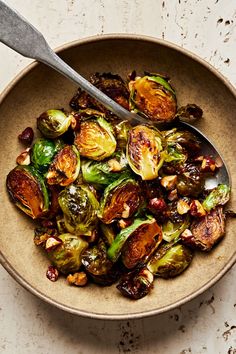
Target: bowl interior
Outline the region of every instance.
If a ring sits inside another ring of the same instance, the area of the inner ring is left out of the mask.
[[[90,285],[83,288],[69,287],[63,277],[55,283],[49,282],[45,275],[49,261],[33,243],[33,222],[10,203],[5,188],[6,175],[15,165],[15,158],[23,148],[18,142],[17,136],[25,127],[30,126],[36,131],[36,116],[50,108],[62,108],[69,109],[68,103],[76,90],[76,86],[68,80],[42,64],[36,64],[13,84],[0,105],[0,129],[2,136],[0,140],[1,162],[1,206],[0,231],[1,229],[0,246],[2,254],[2,262],[14,277],[27,288],[45,300],[68,311],[91,317],[104,318],[128,318],[163,312],[181,304],[199,294],[221,277],[233,263],[235,251],[234,229],[236,225],[236,219],[228,220],[226,238],[208,254],[197,253],[192,264],[181,276],[171,280],[156,279],[153,292],[139,301],[131,301],[121,296],[114,286],[102,288],[96,285]],[[97,71],[119,73],[124,79],[134,68],[139,75],[146,71],[167,74],[176,90],[179,105],[190,103],[197,103],[204,110],[204,117],[198,126],[216,145],[228,165],[232,179],[232,194],[231,205],[236,205],[235,181],[236,165],[234,158],[236,152],[235,143],[236,120],[233,113],[236,109],[236,101],[234,93],[221,77],[200,61],[168,44],[152,39],[124,36],[116,37],[100,37],[74,43],[60,51],[60,56],[76,70],[86,77]]]

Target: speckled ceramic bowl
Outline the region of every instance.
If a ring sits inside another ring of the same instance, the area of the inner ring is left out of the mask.
[[[236,246],[235,237],[236,219],[228,220],[226,237],[209,253],[198,253],[189,268],[180,276],[171,280],[157,279],[152,293],[139,301],[132,301],[120,295],[114,286],[104,288],[93,284],[83,288],[69,287],[62,276],[56,283],[49,282],[45,275],[46,270],[49,263],[47,259],[33,243],[33,222],[9,201],[5,188],[6,174],[14,167],[16,157],[22,148],[17,139],[18,134],[27,126],[35,127],[36,117],[46,109],[60,107],[68,108],[68,102],[76,90],[75,85],[45,65],[34,63],[24,70],[6,89],[1,96],[0,112],[1,190],[0,247],[2,264],[13,277],[28,290],[42,299],[66,311],[89,317],[105,319],[119,319],[136,318],[161,313],[181,305],[199,295],[221,278],[234,263]],[[233,183],[231,205],[236,208],[235,178],[236,174],[236,147],[235,143],[236,123],[235,115],[236,109],[236,94],[233,88],[218,72],[205,62],[194,55],[172,44],[151,38],[131,35],[112,35],[96,37],[78,41],[64,46],[58,50],[59,55],[68,63],[86,77],[95,72],[115,72],[124,77],[135,68],[138,73],[145,71],[168,73],[176,90],[179,104],[195,103],[201,106],[204,112],[204,117],[198,126],[215,144],[224,157],[230,170]]]

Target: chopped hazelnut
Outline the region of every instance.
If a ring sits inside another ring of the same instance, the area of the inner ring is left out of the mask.
[[[85,272],[76,272],[78,273],[70,274],[67,276],[67,280],[70,286],[71,285],[80,286],[84,286],[86,285],[88,281],[87,276]]]
[[[170,176],[166,176],[161,179],[161,185],[168,190],[171,190],[175,188],[177,180],[177,175],[168,175]]]

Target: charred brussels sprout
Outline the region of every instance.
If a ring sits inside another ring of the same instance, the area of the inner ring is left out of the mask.
[[[108,225],[103,223],[100,223],[100,227],[102,234],[102,238],[104,241],[106,245],[111,246],[111,245],[114,240],[116,235],[114,229],[112,225]]]
[[[145,76],[143,77],[138,77],[133,81],[129,82],[130,96],[130,108],[136,112],[140,112],[148,118],[154,121],[162,121],[164,122],[174,120],[177,106],[175,93],[173,89],[167,81],[163,78],[159,76]]]
[[[197,154],[200,150],[200,142],[196,136],[189,131],[180,131],[176,129],[178,128],[173,128],[173,129],[166,131],[161,132],[166,140],[168,146],[169,145],[178,144],[183,147],[182,148],[186,149],[189,155],[191,156]]]
[[[80,157],[79,153],[77,149],[74,145],[66,145],[62,150],[58,152],[50,166],[48,172],[46,176],[48,184],[53,185],[57,184],[61,186],[66,186],[74,182],[78,176],[80,168]]]
[[[183,106],[179,108],[176,114],[176,118],[180,118],[182,120],[180,121],[192,122],[202,118],[203,112],[201,108],[195,104],[188,104],[185,106]]]
[[[49,200],[48,191],[45,185],[43,177],[31,166],[17,166],[8,174],[6,184],[8,192],[12,200],[16,205],[20,209],[32,218],[34,219],[38,218],[42,216],[48,211],[49,205]]]
[[[190,224],[190,218],[187,216],[184,220],[183,222],[176,222],[174,223],[170,220],[169,220],[165,223],[162,225],[163,239],[168,242],[174,241],[174,240],[178,239],[181,233],[185,231],[184,230],[188,228]]]
[[[165,157],[165,163],[171,163],[175,165],[177,164],[181,164],[185,163],[188,157],[187,153],[186,153],[180,144],[176,143],[168,143],[167,146],[167,153]]]
[[[127,148],[126,147],[128,139],[129,132],[132,128],[131,123],[130,125],[129,121],[121,121],[121,122],[115,125],[116,138],[117,142],[117,146],[121,149]]]
[[[129,169],[128,163],[125,154],[122,152],[118,152],[113,154],[110,159],[100,162],[88,160],[83,160],[81,166],[83,179],[85,182],[92,183],[100,185],[108,185],[118,179],[122,175],[124,171],[128,171]]]
[[[124,229],[117,235],[115,239],[112,243],[108,250],[108,257],[114,262],[116,262],[122,252],[122,258],[123,262],[127,268],[131,269],[137,264],[144,261],[155,249],[158,245],[162,239],[162,233],[160,228],[157,224],[154,218],[145,220],[141,219],[137,219],[128,227]]]
[[[129,92],[127,87],[122,78],[118,75],[113,74],[109,73],[105,73],[101,74],[97,73],[91,77],[90,80],[91,83],[103,92],[125,108],[128,109],[129,105]],[[97,101],[85,92],[79,89],[75,96],[71,100],[70,104],[73,109],[78,110],[83,109],[88,107],[98,109],[98,110],[107,114],[111,114],[101,103]]]
[[[223,205],[227,203],[229,199],[230,193],[230,187],[226,185],[222,184],[219,185],[213,189],[205,199],[202,204],[203,208],[207,211],[209,211],[219,205]]]
[[[53,139],[58,137],[65,133],[68,129],[71,123],[72,116],[70,115],[66,115],[62,110],[58,110],[54,109],[56,110],[48,110],[40,115],[40,116],[37,120],[37,127],[44,136],[48,138],[52,138]]]
[[[198,166],[195,165],[190,163],[185,163],[182,169],[182,173],[179,174],[177,178],[177,190],[180,195],[185,196],[190,196],[197,197],[203,190],[205,181],[204,176],[201,172]]]
[[[185,234],[185,231],[181,236],[181,240],[188,246],[205,251],[210,251],[213,246],[224,236],[225,232],[225,216],[222,210],[222,207],[217,207],[209,212],[210,213],[200,218],[194,220],[191,225],[189,230]]]
[[[80,130],[76,134],[75,140],[74,142],[80,152],[81,156],[86,157],[93,160],[100,161],[112,155],[116,148],[116,141],[114,136],[112,127],[103,117],[97,117],[83,121],[80,125]]]
[[[65,274],[78,271],[82,263],[82,254],[87,247],[88,247],[88,243],[80,237],[73,235],[69,233],[64,234],[57,236],[62,242],[55,248],[47,252],[49,258],[59,271]]]
[[[153,275],[148,269],[144,268],[138,268],[128,273],[123,275],[120,280],[118,286],[117,284],[117,289],[126,297],[128,297],[136,300],[144,297],[150,292],[153,287],[153,283],[154,279]]]
[[[174,277],[178,275],[184,271],[189,265],[192,261],[193,255],[190,249],[185,246],[181,244],[164,244],[157,250],[155,254],[149,262],[147,268],[155,275],[164,278],[169,278]]]
[[[63,148],[63,142],[58,139],[59,140],[51,140],[43,138],[40,138],[36,140],[31,149],[31,161],[35,168],[41,172],[46,172],[53,159],[53,158],[58,151]]]
[[[121,177],[108,186],[105,190],[103,195],[101,199],[100,206],[98,213],[98,217],[102,220],[103,223],[108,224],[112,222],[118,218],[128,218],[132,216],[137,210],[141,202],[140,197],[140,188],[138,183],[134,179],[125,177]]]
[[[119,274],[118,270],[116,268],[107,256],[107,252],[106,247],[104,242],[100,239],[99,243],[91,248],[87,249],[83,254],[82,259],[82,263],[85,267],[86,271],[92,278],[95,282],[101,285],[110,285],[115,282],[118,278]]]
[[[156,249],[162,240],[162,231],[154,219],[147,221],[131,232],[121,251],[121,255],[123,264],[129,269],[133,269],[135,267],[139,264],[144,264],[150,256]]]
[[[143,180],[150,180],[154,179],[158,176],[158,172],[164,161],[165,151],[163,151],[162,138],[161,134],[156,128],[148,127],[143,125],[139,125],[130,130],[129,135],[127,147],[127,159],[129,164],[131,168],[136,174],[140,175]]]
[[[75,185],[71,185],[66,187],[60,194],[58,200],[59,200],[59,204],[64,214],[64,224],[67,230],[72,233],[79,235],[86,235],[91,236],[92,232],[95,228],[97,224],[97,211],[99,204],[94,193],[90,190],[89,186],[83,185]]]

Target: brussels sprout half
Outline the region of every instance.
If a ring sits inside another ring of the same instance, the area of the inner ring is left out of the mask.
[[[179,131],[176,127],[172,129],[167,131],[162,131],[162,133],[165,139],[166,139],[167,145],[175,145],[177,144],[181,146],[187,151],[190,156],[197,154],[200,150],[201,146],[201,143],[195,135],[189,131]]]
[[[80,157],[79,153],[77,149],[74,145],[66,145],[62,150],[58,152],[50,166],[48,172],[46,176],[48,184],[53,185],[58,184],[61,186],[66,186],[74,182],[79,175],[80,167]]]
[[[178,239],[181,233],[185,231],[184,230],[188,228],[190,224],[190,220],[189,216],[186,216],[183,222],[176,222],[174,223],[170,220],[169,220],[162,225],[163,238],[166,242],[170,242]]]
[[[116,141],[113,132],[112,126],[102,117],[90,117],[92,118],[84,121],[80,125],[80,130],[76,134],[74,142],[80,152],[81,156],[83,156],[93,160],[100,161],[112,155],[116,148]]]
[[[100,239],[97,245],[87,249],[83,254],[82,259],[82,263],[84,266],[86,271],[92,278],[95,282],[101,285],[110,285],[117,280],[120,273],[107,256],[107,252],[106,247],[104,242]]]
[[[181,173],[178,175],[177,180],[177,190],[180,195],[185,196],[191,196],[196,197],[203,191],[205,182],[205,177],[203,173],[201,173],[200,169],[198,166],[191,163],[185,163],[183,166]]]
[[[162,233],[160,228],[156,223],[155,219],[151,218],[146,220],[140,219],[135,219],[133,223],[128,227],[124,229],[117,235],[115,239],[112,243],[107,252],[109,258],[115,263],[122,253],[122,260],[126,267],[130,269],[134,267],[139,263],[144,262],[147,258],[156,248],[162,239]]]
[[[165,122],[173,120],[175,117],[177,106],[175,93],[173,89],[167,81],[163,78],[159,76],[145,76],[143,77],[138,77],[133,81],[129,82],[130,96],[130,109],[136,112],[142,113],[144,115],[149,119],[156,121],[160,121]]]
[[[38,218],[42,216],[48,211],[49,207],[49,200],[48,191],[45,184],[42,176],[31,166],[17,166],[8,174],[6,184],[8,192],[15,205],[32,218],[34,219]]]
[[[202,204],[203,208],[207,211],[209,211],[219,205],[223,205],[227,203],[229,199],[230,195],[230,187],[226,185],[222,184],[220,184],[215,188],[213,189],[205,199]]]
[[[106,188],[100,202],[100,207],[98,212],[98,216],[102,221],[103,223],[108,224],[112,222],[118,218],[128,218],[134,214],[137,210],[139,206],[141,201],[139,184],[133,179],[125,176],[126,177],[122,177],[115,181]]]
[[[99,185],[108,185],[110,184],[119,178],[125,173],[129,170],[129,166],[125,154],[122,152],[116,152],[107,160],[102,162],[87,160],[83,160],[81,165],[83,180],[88,183],[93,183]]]
[[[48,110],[45,112],[41,114],[39,118],[37,118],[37,127],[44,136],[48,138],[52,138],[53,139],[58,137],[65,133],[68,129],[71,123],[72,116],[71,115],[67,115],[61,110],[51,109],[53,110]]]
[[[118,75],[107,73],[99,74],[101,73],[96,73],[90,78],[90,82],[99,89],[114,100],[119,104],[128,110],[129,104],[129,92],[127,87],[125,83],[122,78]],[[106,109],[103,105],[88,94],[80,89],[78,91],[75,95],[70,102],[70,106],[75,110],[78,110],[88,108],[94,108],[110,116],[113,114]]]
[[[155,219],[147,221],[134,230],[130,233],[127,240],[121,250],[121,255],[122,261],[126,268],[131,269],[135,268],[139,264],[145,264],[150,256],[158,247],[162,240],[162,231],[158,224],[156,223]]]
[[[48,257],[58,270],[64,274],[68,274],[69,273],[78,271],[82,263],[82,254],[89,244],[83,239],[77,236],[73,235],[69,233],[63,234],[58,236],[58,238],[63,241],[56,247],[47,252]]]
[[[117,124],[116,124],[114,128],[115,128],[116,135],[117,145],[120,149],[125,149],[127,144],[129,132],[132,128],[132,126],[129,121],[122,121]]]
[[[55,155],[58,151],[63,148],[64,144],[61,140],[57,139],[58,140],[51,140],[43,138],[38,138],[34,143],[31,149],[31,161],[33,165],[38,171],[43,172],[41,173],[46,172],[53,159]]]
[[[153,284],[154,278],[152,273],[146,268],[138,268],[128,273],[123,275],[120,280],[118,286],[117,284],[117,289],[125,296],[136,300],[142,298],[148,294],[151,290],[153,286]]]
[[[203,251],[210,251],[214,245],[222,239],[225,234],[225,216],[222,207],[219,206],[213,209],[206,215],[200,218],[194,219],[190,227],[190,230],[186,233],[181,234],[181,239],[183,243],[190,247],[195,249],[199,249]]]
[[[129,135],[126,153],[128,162],[131,168],[136,174],[140,175],[143,180],[150,180],[154,179],[158,176],[158,172],[162,165],[163,164],[166,153],[163,149],[163,143],[161,133],[156,129],[152,127],[148,127],[144,125],[138,125],[130,130]]]
[[[91,236],[93,231],[97,225],[97,211],[99,207],[99,204],[94,194],[87,185],[75,185],[71,184],[71,185],[62,190],[58,198],[59,204],[64,214],[64,224],[68,232],[78,235],[84,235]]]
[[[185,246],[181,244],[175,244],[165,244],[158,248],[156,252],[152,258],[147,265],[148,270],[152,272],[155,275],[164,278],[169,278],[174,277],[178,275],[184,271],[189,265],[192,261],[193,255],[190,249]]]

